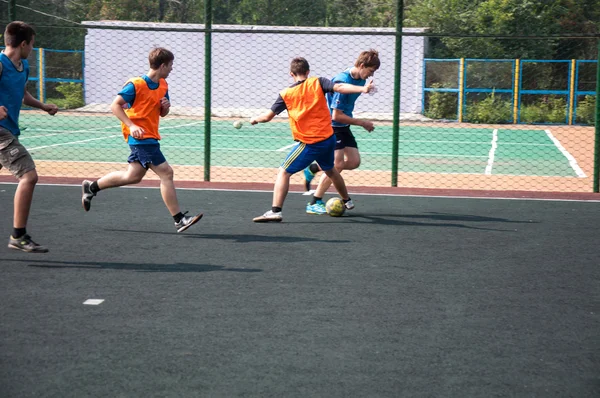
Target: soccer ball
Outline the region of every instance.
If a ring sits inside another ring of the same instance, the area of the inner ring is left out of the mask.
[[[335,217],[339,217],[343,215],[346,209],[343,200],[337,197],[333,197],[328,200],[326,204],[326,210],[329,215]]]

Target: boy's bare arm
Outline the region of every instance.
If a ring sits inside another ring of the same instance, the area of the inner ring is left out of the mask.
[[[27,91],[25,91],[23,99],[23,103],[28,106],[34,107],[42,110],[46,112],[51,115],[55,115],[58,111],[58,107],[54,104],[46,104],[36,99]]]
[[[333,90],[342,94],[353,94],[368,93],[375,88],[372,79],[364,86],[358,86],[346,83],[335,83]]]
[[[122,107],[126,105],[126,101],[118,94],[113,101],[111,105],[111,110],[116,117],[124,124],[129,128],[130,133],[134,138],[139,139],[143,138],[144,132],[143,128],[134,124],[129,118]]]
[[[255,117],[250,120],[250,124],[254,125],[258,123],[265,123],[270,121],[277,115],[271,110],[270,110],[259,116]]]

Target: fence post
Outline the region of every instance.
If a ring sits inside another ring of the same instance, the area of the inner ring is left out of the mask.
[[[575,88],[576,80],[575,82],[576,60],[572,58],[571,63],[570,72],[569,95],[569,102],[568,121],[568,125],[572,125],[573,123],[574,106],[575,92]]]
[[[402,47],[403,7],[403,0],[397,0],[396,7],[396,19],[395,54],[394,92],[393,128],[392,148],[391,171],[391,187],[398,187],[398,165],[399,143],[399,125],[400,113],[401,69]]]
[[[15,21],[16,19],[16,0],[9,0],[8,3],[8,14],[9,22]]]
[[[517,124],[519,121],[518,113],[519,109],[519,91],[520,69],[520,59],[516,59],[514,69],[514,81],[513,86],[514,84],[513,93],[514,96],[513,101],[513,124]]]
[[[205,3],[205,83],[205,119],[204,123],[205,127],[204,146],[204,181],[210,181],[211,153],[211,83],[211,52],[212,42],[211,38],[212,20],[212,0],[206,0]]]
[[[598,51],[597,60],[596,87],[595,110],[595,142],[594,165],[594,186],[593,188],[595,193],[599,193],[600,167],[600,40],[598,40]]]
[[[463,122],[463,104],[464,100],[465,80],[465,59],[460,57],[459,66],[459,82],[458,105],[458,113],[457,118],[458,122]]]
[[[41,102],[45,102],[45,70],[44,49],[42,48],[38,48],[38,97]]]

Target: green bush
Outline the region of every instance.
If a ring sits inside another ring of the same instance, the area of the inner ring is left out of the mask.
[[[578,102],[577,106],[577,110],[576,114],[577,122],[582,124],[593,125],[595,124],[595,97],[590,95],[586,95],[583,100]]]
[[[564,124],[566,120],[566,114],[567,110],[566,105],[566,99],[562,97],[557,98],[546,98],[538,103],[521,106],[520,121],[528,123],[547,123]]]
[[[427,108],[424,115],[433,119],[456,119],[457,115],[457,94],[446,92],[439,92],[435,91],[430,93],[428,100]],[[432,88],[443,88],[443,85],[436,83],[432,84]]]
[[[467,106],[466,118],[468,122],[477,123],[495,124],[512,122],[512,105],[510,100],[504,100],[498,97],[496,97],[494,91],[491,94],[481,101],[472,103]]]
[[[82,84],[78,83],[74,83],[59,83],[56,88],[56,91],[63,95],[64,98],[48,98],[47,102],[52,103],[56,105],[62,109],[72,109],[81,107],[84,105]]]

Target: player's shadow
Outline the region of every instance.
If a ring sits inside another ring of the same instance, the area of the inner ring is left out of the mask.
[[[530,221],[518,221],[496,217],[479,216],[459,214],[437,213],[436,212],[421,214],[349,214],[346,216],[334,219],[345,223],[368,224],[399,226],[445,227],[452,228],[459,228],[489,231],[509,231],[504,229],[492,228],[465,224],[468,223],[517,223],[521,224],[530,223],[538,223]],[[330,223],[334,220],[326,218],[319,222],[324,223]]]
[[[245,272],[249,273],[262,272],[262,269],[252,268],[219,266],[207,264],[178,263],[165,264],[113,262],[93,262],[71,261],[54,261],[42,260],[16,259],[12,261],[27,263],[29,267],[59,269],[67,269],[114,270],[144,272],[211,272],[215,271],[238,272]]]
[[[278,236],[249,234],[202,234],[186,233],[183,235],[175,233],[166,233],[169,235],[181,235],[188,239],[194,239],[228,240],[237,243],[252,243],[259,242],[282,243],[318,242],[319,243],[349,243],[349,240],[335,239],[325,239],[321,237],[317,238],[292,236]],[[152,231],[124,230],[120,229],[105,229],[106,231],[117,232],[128,232],[138,234],[156,234],[165,235],[165,232]]]

